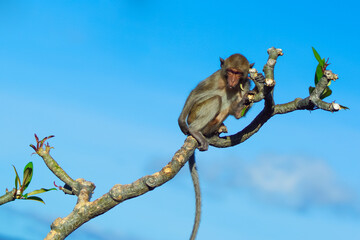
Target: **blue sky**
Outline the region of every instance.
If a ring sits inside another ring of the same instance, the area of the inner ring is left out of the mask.
[[[197,153],[203,197],[203,213],[198,239],[244,239],[249,240],[272,239],[343,239],[354,240],[360,238],[359,123],[360,118],[358,80],[360,23],[358,17],[359,2],[353,1],[302,1],[300,5],[285,1],[252,1],[245,3],[238,1],[138,1],[0,1],[0,131],[0,189],[13,188],[14,178],[12,164],[21,170],[29,160],[34,162],[35,174],[29,190],[61,184],[49,171],[28,145],[34,142],[34,132],[40,137],[54,134],[52,155],[73,178],[84,178],[96,183],[94,198],[101,196],[117,183],[127,184],[142,176],[160,170],[180,147],[185,139],[177,125],[177,119],[188,94],[197,83],[219,69],[219,57],[225,58],[234,53],[243,53],[260,71],[267,60],[266,50],[273,46],[283,49],[284,55],[278,59],[275,71],[275,103],[286,103],[297,97],[306,97],[313,80],[316,62],[310,47],[315,47],[322,57],[330,57],[330,68],[341,77],[331,85],[334,94],[327,99],[350,107],[350,111],[341,111],[337,113],[301,111],[272,118],[254,137],[234,148],[220,149],[210,148],[208,152]],[[187,239],[193,223],[194,205],[193,189],[188,171],[186,166],[172,181],[141,197],[125,202],[107,213],[87,223],[71,235],[67,239],[117,239],[138,240]],[[74,197],[53,191],[43,195],[46,205],[28,201],[16,201],[0,207],[0,239],[40,239],[45,237],[53,220],[70,213],[76,201]],[[239,131],[256,116],[263,106],[260,102],[241,120],[230,118],[225,122],[231,134]]]

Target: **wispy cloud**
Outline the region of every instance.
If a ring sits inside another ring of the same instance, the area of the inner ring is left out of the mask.
[[[359,201],[355,193],[340,180],[328,164],[324,161],[317,159],[307,159],[303,157],[283,156],[273,156],[261,156],[254,161],[246,163],[240,160],[234,160],[226,166],[204,167],[205,175],[210,180],[218,181],[222,184],[244,190],[264,201],[298,209],[307,209],[315,207],[329,207],[333,209],[346,209],[360,214]],[[216,172],[211,170],[216,168]]]

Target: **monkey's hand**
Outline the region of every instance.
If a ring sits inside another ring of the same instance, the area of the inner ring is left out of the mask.
[[[255,81],[261,83],[265,83],[265,76],[264,78],[263,74],[259,73],[255,78]]]

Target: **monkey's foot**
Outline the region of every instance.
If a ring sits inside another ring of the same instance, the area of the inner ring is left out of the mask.
[[[198,147],[199,151],[207,151],[208,150],[208,146],[209,146],[208,142],[205,142]]]
[[[218,135],[222,133],[228,133],[227,127],[223,124],[222,124],[219,128],[217,132]]]

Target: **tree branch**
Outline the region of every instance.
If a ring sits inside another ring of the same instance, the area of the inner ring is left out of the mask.
[[[314,90],[312,92],[309,97],[305,98],[306,99],[296,98],[294,101],[284,104],[275,105],[274,114],[283,114],[291,112],[297,110],[313,110],[320,109],[331,112],[338,111],[342,108],[339,104],[333,102],[329,103],[322,101],[320,97],[326,87],[329,85],[330,81],[334,81],[338,79],[338,75],[334,74],[329,70],[326,70],[323,77],[319,81],[316,85]]]
[[[137,180],[132,183],[123,185],[117,184],[111,188],[109,192],[92,202],[89,201],[94,186],[82,179],[75,180],[81,185],[87,185],[87,188],[83,188],[80,192],[78,201],[74,209],[67,217],[62,218],[58,218],[51,224],[51,230],[45,239],[63,239],[83,224],[95,217],[103,214],[122,202],[127,200],[144,194],[160,186],[173,178],[185,164],[193,153],[198,145],[197,141],[193,137],[189,136],[185,141],[183,146],[175,154],[171,161],[163,168],[158,172],[151,175],[145,176]]]
[[[208,138],[209,144],[216,147],[223,148],[237,145],[245,141],[261,129],[261,127],[272,117],[277,114],[283,114],[298,110],[313,110],[320,109],[332,112],[337,111],[343,108],[338,104],[333,102],[329,103],[322,101],[320,97],[326,87],[329,85],[330,81],[334,81],[338,79],[338,75],[334,74],[330,70],[326,70],[323,76],[316,85],[314,91],[306,99],[297,98],[293,101],[288,103],[275,105],[272,95],[273,95],[273,88],[275,84],[274,77],[274,68],[278,56],[282,56],[283,54],[281,49],[270,48],[268,50],[269,58],[263,69],[266,77],[264,82],[257,81],[258,74],[256,69],[250,69],[250,76],[256,86],[252,91],[259,91],[253,98],[253,102],[258,102],[264,99],[264,108],[249,125],[237,133],[233,135],[223,137],[215,136]]]
[[[40,141],[35,134],[37,146],[30,145],[44,161],[50,170],[61,180],[65,183],[65,187],[61,188],[65,193],[73,194],[77,196],[78,200],[74,209],[69,215],[63,218],[58,218],[51,224],[51,230],[45,239],[64,239],[75,230],[88,221],[106,212],[126,200],[140,196],[160,186],[173,178],[185,164],[198,146],[198,142],[192,136],[188,136],[180,150],[177,151],[170,162],[159,171],[151,175],[144,176],[129,184],[116,184],[105,194],[92,202],[90,200],[96,185],[83,179],[73,180],[59,165],[50,155],[50,148],[49,144],[44,145],[45,141],[53,136],[47,137]],[[251,107],[253,103],[264,100],[264,108],[249,125],[234,135],[222,137],[214,136],[207,139],[212,146],[223,148],[237,145],[245,141],[257,132],[273,115],[288,113],[297,110],[310,110],[321,109],[329,111],[336,111],[340,109],[340,105],[332,103],[327,103],[321,100],[320,96],[331,80],[337,79],[337,75],[325,71],[325,75],[320,80],[311,94],[305,99],[297,98],[293,101],[288,103],[275,105],[273,97],[273,90],[275,85],[274,74],[274,69],[278,56],[283,56],[282,49],[270,48],[268,51],[269,57],[263,69],[265,77],[257,72],[254,68],[250,70],[250,79],[255,82],[255,87],[252,91],[245,95],[242,104],[247,107]],[[7,192],[4,196],[0,197],[0,203],[3,201],[11,201],[11,192]]]
[[[17,198],[15,196],[16,190],[15,188],[11,191],[6,190],[6,193],[2,196],[0,198],[0,205],[2,205],[9,202],[13,201]]]
[[[209,144],[213,146],[223,148],[237,145],[245,141],[253,135],[272,117],[274,109],[273,90],[275,85],[274,74],[274,69],[278,56],[282,56],[283,54],[281,49],[277,49],[273,47],[268,50],[269,57],[263,69],[265,74],[265,81],[262,82],[257,80],[258,75],[256,69],[251,69],[250,73],[250,77],[254,82],[256,86],[252,91],[258,91],[253,98],[253,102],[257,102],[264,99],[264,108],[257,116],[249,125],[239,132],[233,135],[224,137],[213,136],[210,138],[208,138]]]
[[[64,188],[59,188],[68,194],[73,194],[78,195],[80,192],[81,188],[78,183],[78,182],[72,179],[60,166],[50,155],[50,150],[54,147],[50,147],[49,143],[45,144],[45,141],[55,136],[52,136],[46,137],[40,141],[36,134],[35,133],[36,145],[37,146],[35,146],[31,144],[30,147],[32,147],[35,151],[44,161],[47,166],[54,174],[56,176],[62,181],[66,184]]]

